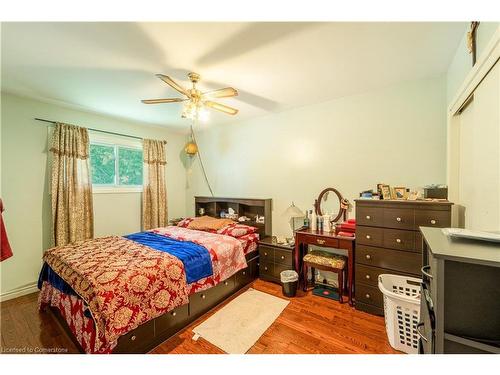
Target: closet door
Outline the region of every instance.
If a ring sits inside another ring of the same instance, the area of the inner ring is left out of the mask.
[[[497,62],[473,93],[473,99],[460,115],[459,186],[459,204],[465,207],[465,228],[481,230],[500,230],[500,72],[499,66]]]

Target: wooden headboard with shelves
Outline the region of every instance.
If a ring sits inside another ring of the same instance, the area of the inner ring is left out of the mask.
[[[205,212],[204,215],[215,217],[220,217],[221,210],[227,212],[230,207],[240,216],[245,216],[251,219],[251,221],[241,222],[244,224],[257,227],[261,238],[268,236],[272,236],[272,199],[235,198],[227,198],[211,197],[195,196],[195,215],[200,217],[199,212],[200,208],[203,208]],[[264,224],[255,222],[255,215],[264,216]]]

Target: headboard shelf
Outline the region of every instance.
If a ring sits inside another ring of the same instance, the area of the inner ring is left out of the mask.
[[[259,234],[263,237],[272,235],[272,199],[238,198],[211,197],[197,196],[195,198],[195,215],[200,217],[200,208],[204,208],[204,215],[215,217],[220,217],[221,210],[227,212],[230,207],[240,216],[246,216],[252,220],[244,222],[244,224],[254,226],[259,228]],[[264,216],[266,222],[262,223],[255,222],[255,215]]]

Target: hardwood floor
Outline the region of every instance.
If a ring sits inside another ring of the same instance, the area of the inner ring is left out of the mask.
[[[390,347],[386,336],[383,316],[379,317],[355,310],[346,303],[342,304],[322,297],[314,296],[310,293],[298,292],[297,297],[290,299],[291,302],[279,317],[249,351],[249,353],[303,353],[307,354],[322,353],[399,353]],[[39,294],[35,293],[1,303],[0,318],[1,352],[6,353],[13,352],[30,353],[45,352],[78,353],[77,347],[49,313],[40,313],[37,309],[37,298]],[[151,353],[201,354],[224,353],[219,349],[202,338],[196,341],[192,340],[192,328],[216,311],[219,307],[203,316],[179,333],[155,348]],[[255,289],[283,298],[279,285],[256,279],[251,285]]]

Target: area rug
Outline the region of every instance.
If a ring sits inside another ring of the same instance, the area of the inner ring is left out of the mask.
[[[249,288],[250,289],[237,297],[205,321],[193,329],[196,339],[198,336],[203,338],[227,353],[232,354],[244,354],[253,346],[262,335],[272,324],[289,303],[289,301]]]

